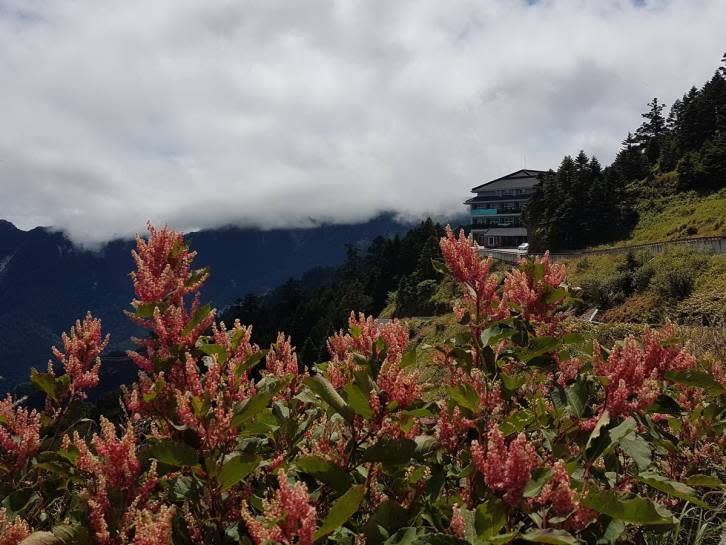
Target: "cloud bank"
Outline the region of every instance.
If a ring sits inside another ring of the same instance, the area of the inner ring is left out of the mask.
[[[390,209],[405,215],[460,212],[470,187],[516,169],[556,167],[564,154],[584,149],[609,163],[626,131],[636,126],[648,100],[656,95],[669,104],[692,85],[700,85],[712,74],[725,47],[726,5],[722,0],[543,0],[531,3],[517,0],[309,1],[85,0],[0,0],[0,216],[26,228],[41,224],[65,229],[77,242],[91,244],[140,231],[148,218],[188,230],[230,224],[267,227],[308,225],[317,221],[353,222]]]

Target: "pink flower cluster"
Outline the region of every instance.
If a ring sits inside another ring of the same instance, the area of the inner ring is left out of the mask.
[[[540,505],[551,505],[552,510],[556,515],[563,516],[574,511],[579,506],[579,502],[576,491],[571,488],[571,480],[564,463],[561,459],[552,465],[553,474],[551,479],[543,488],[537,500]]]
[[[188,250],[182,235],[165,227],[158,229],[148,224],[149,236],[148,242],[137,236],[137,248],[132,253],[137,269],[131,274],[136,298],[131,302],[136,312],[127,312],[128,316],[137,324],[152,331],[154,335],[145,339],[136,339],[137,344],[145,348],[145,355],[131,350],[128,355],[145,372],[154,372],[154,359],[163,360],[172,359],[178,362],[178,354],[184,352],[184,348],[193,346],[199,337],[214,321],[214,310],[202,316],[195,316],[200,309],[198,291],[209,276],[206,270],[192,271],[191,265],[196,253]],[[185,296],[196,294],[190,306],[186,304]],[[151,312],[151,318],[143,317]],[[147,313],[139,316],[140,311]]]
[[[466,522],[463,516],[462,516],[460,508],[455,504],[452,509],[452,515],[449,528],[449,532],[453,535],[460,539],[464,539],[466,526]]]
[[[556,310],[564,297],[556,297],[549,299],[554,289],[559,287],[566,279],[566,269],[564,265],[551,264],[548,251],[543,256],[534,260],[520,259],[519,268],[505,274],[503,303],[515,305],[524,318],[533,322],[542,329],[541,334],[551,334],[559,320]]]
[[[524,433],[520,433],[507,447],[505,443],[504,437],[498,427],[494,427],[489,431],[486,451],[477,441],[473,441],[471,447],[472,460],[476,468],[484,477],[485,484],[495,491],[506,491],[504,498],[505,502],[512,506],[517,505],[521,499],[524,490],[531,477],[532,470],[535,466],[537,459],[533,446],[528,442]]]
[[[293,379],[283,393],[276,396],[279,398],[289,399],[301,391],[302,384],[300,378],[307,373],[301,373],[295,348],[291,343],[291,338],[284,335],[284,333],[279,332],[275,343],[271,345],[269,351],[266,356],[266,371],[273,376],[281,378],[292,376]]]
[[[175,507],[161,506],[157,513],[153,513],[146,509],[136,512],[134,523],[134,538],[130,545],[172,545],[172,527]]]
[[[601,347],[596,342],[593,357],[595,373],[608,378],[605,406],[611,417],[627,415],[651,405],[660,393],[664,373],[670,371],[682,371],[691,369],[697,361],[681,346],[663,346],[662,341],[672,338],[675,332],[675,326],[669,323],[659,332],[655,332],[646,327],[643,333],[642,345],[632,336],[627,337],[622,346],[615,345],[607,359],[603,359]]]
[[[263,500],[263,506],[264,522],[257,520],[250,511],[245,501],[242,506],[241,515],[254,542],[258,545],[271,541],[289,545],[296,543],[300,545],[312,545],[316,526],[316,509],[310,498],[305,484],[300,482],[290,485],[286,473],[281,470],[278,474],[278,489],[272,498]]]
[[[5,399],[0,400],[0,458],[8,465],[17,469],[23,466],[28,459],[39,449],[40,441],[41,415],[34,410],[30,411],[17,405],[9,393]]]
[[[102,337],[100,320],[94,318],[89,311],[81,323],[80,319],[71,327],[70,334],[62,333],[63,351],[53,346],[52,351],[54,356],[63,366],[65,373],[71,380],[69,389],[67,393],[71,396],[77,395],[82,399],[86,398],[85,390],[97,386],[99,379],[99,372],[101,364],[100,355],[106,347],[109,341],[110,335]],[[54,377],[53,365],[49,361],[48,372]]]
[[[349,333],[339,332],[328,340],[328,347],[331,357],[331,361],[328,367],[328,377],[335,388],[342,388],[350,381],[357,365],[353,357],[355,353],[368,357],[372,355],[376,344],[379,339],[385,343],[386,357],[379,371],[377,383],[385,399],[372,399],[373,405],[381,401],[388,402],[395,401],[401,409],[419,398],[422,392],[422,386],[419,382],[419,377],[415,370],[399,367],[409,342],[409,332],[407,323],[394,320],[380,325],[371,317],[366,317],[361,313],[357,316],[352,312],[349,319]],[[377,393],[371,397],[381,398]]]
[[[103,477],[109,486],[123,490],[128,490],[132,488],[140,470],[140,464],[136,454],[136,439],[133,427],[129,426],[123,435],[118,436],[114,424],[101,415],[100,423],[101,434],[94,434],[90,442],[95,451],[94,455],[86,441],[75,431],[72,442],[68,435],[64,437],[63,447],[67,449],[72,445],[78,449],[79,455],[77,466],[82,470],[90,474]]]
[[[437,428],[437,438],[442,446],[447,449],[450,453],[455,453],[458,449],[462,438],[465,437],[466,432],[475,425],[474,420],[464,417],[459,407],[457,405],[450,413],[444,402],[440,402],[439,416]]]
[[[238,431],[230,424],[239,403],[255,394],[255,386],[246,373],[238,373],[236,361],[228,359],[224,364],[220,362],[215,354],[207,364],[205,373],[201,374],[199,362],[187,353],[185,368],[185,389],[175,388],[174,393],[177,406],[177,414],[181,422],[198,434],[205,448],[213,449],[235,441]],[[195,410],[195,404],[199,406],[208,405],[208,409]]]
[[[505,316],[506,312],[500,307],[498,296],[496,292],[499,284],[499,277],[495,274],[489,273],[494,261],[490,258],[482,260],[477,246],[474,242],[472,237],[466,237],[462,229],[457,238],[451,228],[447,225],[446,236],[440,240],[440,247],[447,266],[455,280],[464,286],[463,305],[455,305],[455,312],[459,318],[463,317],[465,311],[469,311],[471,318],[475,321],[477,326],[482,325],[485,321],[495,320]]]
[[[31,534],[31,529],[26,521],[19,517],[8,517],[5,507],[0,508],[0,545],[17,545]]]

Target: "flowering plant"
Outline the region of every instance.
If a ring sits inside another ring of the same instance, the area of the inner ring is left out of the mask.
[[[440,245],[445,262],[435,265],[458,281],[463,296],[454,309],[462,333],[435,346],[414,343],[407,324],[350,313],[347,330],[334,333],[328,340],[329,361],[303,370],[290,338],[281,333],[267,350],[253,344],[251,325],[216,323],[214,309],[201,303],[200,293],[209,272],[192,268],[194,256],[178,232],[150,227],[148,240],[138,238],[131,319],[150,332],[129,355],[139,368],[139,380],[124,391],[121,413],[98,418],[70,418],[98,381],[99,357],[106,344],[98,321],[89,315],[63,336],[63,350],[52,350],[59,364],[31,377],[32,383],[47,396],[44,411],[33,410],[10,396],[0,402],[0,544],[262,544],[477,545],[512,543],[605,544],[638,542],[680,524],[678,513],[688,505],[709,511],[724,493],[726,384],[721,362],[698,362],[681,344],[672,325],[607,347],[567,331],[566,310],[572,298],[564,268],[550,262],[549,256],[521,261],[516,269],[501,276],[493,272],[491,260],[482,261],[471,239],[448,230]]]

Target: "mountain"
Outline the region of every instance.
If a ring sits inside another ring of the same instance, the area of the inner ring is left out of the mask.
[[[0,389],[8,390],[27,378],[30,367],[45,369],[51,345],[59,342],[59,335],[89,310],[102,320],[104,330],[113,336],[108,350],[122,350],[130,346],[129,338],[137,331],[121,311],[127,307],[133,295],[128,274],[133,266],[130,252],[135,243],[129,240],[113,240],[95,252],[76,247],[63,233],[40,227],[24,232],[8,222],[0,220],[0,376]],[[377,235],[388,237],[408,231],[408,226],[395,221],[392,215],[382,215],[364,223],[347,225],[325,225],[308,229],[281,229],[264,231],[231,227],[190,233],[187,238],[198,253],[196,264],[210,267],[212,275],[203,292],[203,297],[221,309],[245,294],[266,292],[292,277],[297,277],[314,268],[322,280],[326,277],[326,267],[338,265],[346,257],[346,244],[364,249]]]

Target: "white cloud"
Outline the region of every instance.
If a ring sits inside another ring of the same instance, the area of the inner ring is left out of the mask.
[[[299,225],[315,220],[356,221],[391,208],[407,215],[458,211],[471,186],[526,165],[532,168],[555,168],[563,155],[583,148],[609,163],[625,133],[639,123],[639,114],[654,95],[668,103],[712,74],[724,49],[721,30],[726,27],[726,4],[721,0],[653,0],[637,6],[629,0],[542,0],[532,5],[516,0],[334,1],[75,0],[0,0],[0,216],[27,228],[41,223],[65,229],[77,241],[91,243],[141,230],[147,219],[189,229],[232,223],[265,227]]]

